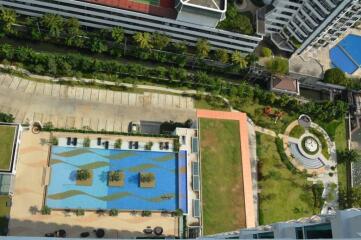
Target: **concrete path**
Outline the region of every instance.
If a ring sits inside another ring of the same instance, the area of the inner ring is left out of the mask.
[[[184,121],[190,118],[195,120],[196,116],[192,98],[173,95],[148,92],[143,94],[78,87],[74,87],[56,84],[35,82],[0,73],[0,112],[12,113],[15,116],[16,122],[23,123],[35,121],[48,122],[52,122],[54,126],[62,128],[78,128],[89,127],[94,130],[121,131],[125,133],[128,129],[129,122],[134,121]]]

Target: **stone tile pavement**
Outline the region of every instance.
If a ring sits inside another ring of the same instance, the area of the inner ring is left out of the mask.
[[[0,73],[0,112],[5,112],[13,114],[17,122],[23,123],[35,121],[48,122],[52,122],[54,126],[65,128],[76,128],[89,127],[94,130],[122,131],[124,132],[128,130],[129,121],[167,121],[171,120],[176,121],[184,121],[190,118],[195,120],[196,116],[192,98],[174,95],[153,92],[135,93],[113,91],[101,89],[78,87],[47,83],[35,82],[6,74]]]

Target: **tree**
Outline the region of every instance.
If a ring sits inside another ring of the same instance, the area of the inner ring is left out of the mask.
[[[30,35],[32,39],[36,40],[40,40],[42,36],[42,34],[40,30],[39,22],[39,18],[35,17],[27,17],[25,21],[25,24],[27,28],[27,30]]]
[[[41,212],[42,215],[50,215],[51,213],[51,208],[49,208],[49,207],[45,205],[45,206],[42,207]]]
[[[176,53],[183,54],[187,51],[187,44],[184,42],[176,42],[174,43],[173,44],[173,45],[175,49]]]
[[[117,27],[113,27],[111,31],[111,35],[113,40],[114,40],[116,44],[120,45],[123,44],[124,38],[125,34],[124,36],[124,29],[118,26]]]
[[[243,13],[240,13],[233,3],[229,2],[228,7],[227,5],[226,19],[218,24],[219,28],[231,31],[238,32],[245,34],[252,35],[254,31],[253,26],[251,20],[249,16]]]
[[[328,83],[337,84],[346,85],[347,83],[347,78],[344,72],[341,70],[337,68],[327,69],[324,75],[323,81]]]
[[[209,55],[210,49],[210,47],[208,41],[204,39],[199,39],[196,44],[196,51],[197,57],[201,58],[201,59],[205,58]]]
[[[262,47],[261,52],[262,57],[271,57],[272,55],[273,54],[271,49],[266,47]]]
[[[169,37],[164,34],[158,33],[159,32],[154,32],[152,35],[152,42],[155,48],[161,50],[167,47],[171,40]]]
[[[86,169],[80,169],[76,171],[76,179],[82,181],[84,181],[88,179],[89,177],[90,179],[90,172]]]
[[[338,162],[343,163],[349,163],[354,162],[360,159],[360,154],[354,150],[343,150],[338,152]]]
[[[108,50],[108,46],[107,46],[106,42],[105,42],[99,38],[95,36],[93,37],[91,37],[90,42],[91,47],[90,48],[91,52],[100,54],[107,51]]]
[[[272,73],[274,74],[276,73],[283,74],[287,74],[288,72],[289,67],[289,63],[287,59],[280,57],[276,57],[273,59],[269,60],[266,64],[266,69]]]
[[[64,21],[63,17],[59,16],[59,15],[47,13],[48,14],[43,15],[41,20],[42,26],[46,29],[48,38],[55,38],[55,39],[60,37],[63,30],[64,25]]]
[[[79,21],[77,19],[73,18],[69,18],[65,23],[65,29],[66,35],[65,44],[68,46],[83,47],[84,45],[85,38],[84,37],[85,33],[81,30],[81,26]]]
[[[216,52],[216,56],[217,60],[224,64],[228,63],[229,59],[229,55],[227,51],[224,49],[217,49]]]
[[[14,122],[15,119],[12,114],[8,114],[0,112],[0,122],[5,122],[10,123]]]
[[[234,51],[232,54],[232,62],[236,65],[241,69],[242,69],[246,68],[248,63],[247,62],[245,58],[243,57],[239,51]]]
[[[6,34],[15,33],[15,31],[13,27],[16,22],[16,20],[17,16],[15,11],[11,9],[3,8],[2,7],[0,14],[0,20],[1,32]]]
[[[152,38],[150,34],[151,33],[146,32],[142,33],[143,32],[137,32],[134,36],[133,34],[133,39],[137,42],[138,46],[143,49],[149,49],[153,48],[152,42]]]

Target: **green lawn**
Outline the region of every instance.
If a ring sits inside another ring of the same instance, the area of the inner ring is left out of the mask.
[[[201,153],[202,187],[203,218],[204,232],[205,235],[228,231],[236,230],[245,226],[245,220],[244,195],[242,169],[240,146],[239,125],[238,121],[226,120],[222,120],[200,119]]]
[[[311,185],[302,174],[294,174],[286,168],[286,167],[282,162],[275,143],[275,138],[262,134],[257,134],[257,154],[259,158],[259,188],[261,191],[259,197],[259,224],[268,224],[274,222],[300,218],[306,216],[310,216],[315,213],[319,213],[320,209],[314,209],[314,197],[310,188],[305,186]]]
[[[305,131],[304,127],[300,126],[301,125],[297,125],[291,130],[289,135],[292,137],[296,138],[300,138],[305,132]]]
[[[215,110],[228,111],[230,110],[226,103],[222,100],[210,98],[201,97],[200,99],[194,99],[195,107],[195,108],[200,109],[206,109]]]
[[[0,169],[7,170],[10,168],[11,159],[13,146],[14,136],[15,136],[16,128],[14,127],[4,126],[0,126]]]
[[[10,213],[10,207],[8,207],[6,206],[6,202],[10,202],[10,200],[9,196],[0,195],[0,235],[3,235],[4,233],[3,231],[7,228],[8,224],[8,217]]]

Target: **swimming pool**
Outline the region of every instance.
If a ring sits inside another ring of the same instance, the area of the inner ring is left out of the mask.
[[[181,206],[185,206],[186,196],[180,196],[179,191],[184,186],[179,186],[179,179],[184,178],[186,171],[179,169],[179,160],[176,153],[162,152],[118,150],[111,150],[87,148],[75,148],[54,146],[52,150],[50,163],[51,167],[51,174],[46,197],[46,205],[55,209],[73,209],[77,208],[88,209],[108,209],[131,210],[160,210],[173,211]],[[120,187],[111,187],[107,185],[107,178],[108,172],[114,170],[120,170],[124,172],[124,186]],[[81,186],[76,184],[76,170],[81,169],[89,169],[93,174],[91,186]],[[156,183],[155,187],[151,188],[139,188],[139,172],[150,172],[155,175]],[[181,209],[186,212],[187,209]]]
[[[341,41],[334,47],[330,51],[330,58],[333,66],[338,68],[347,73],[351,74],[360,68],[361,64],[361,53],[360,49],[361,41],[361,36],[350,34]]]

